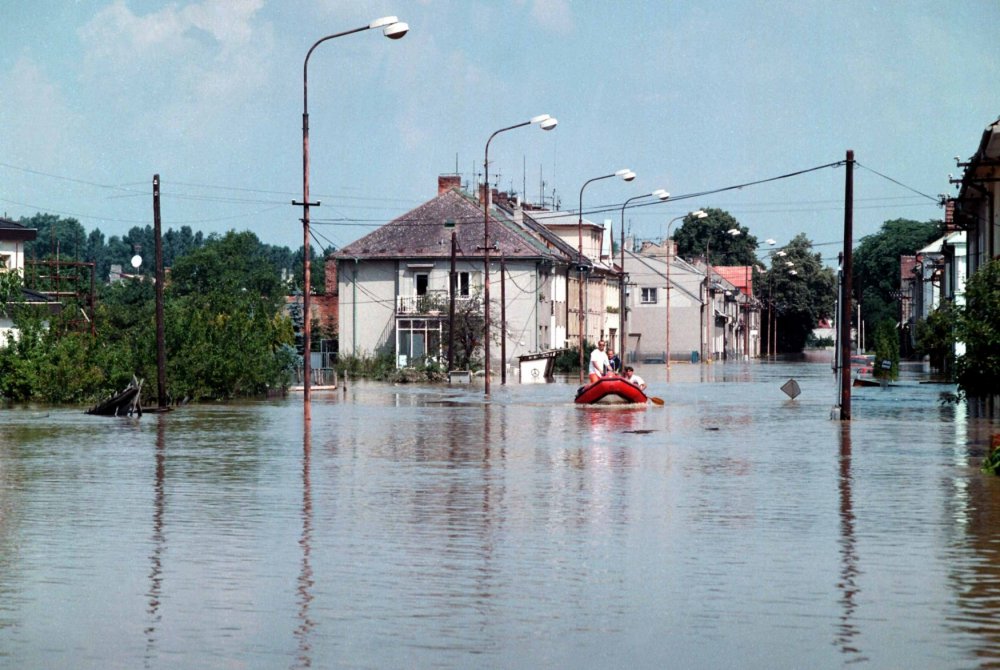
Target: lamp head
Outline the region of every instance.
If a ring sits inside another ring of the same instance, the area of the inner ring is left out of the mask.
[[[726,231],[726,233],[734,237],[739,236],[741,235],[741,231],[739,229],[735,228],[732,228]]]
[[[542,129],[546,131],[552,130],[556,127],[558,123],[557,119],[553,117],[549,117],[543,121],[539,124]]]
[[[624,181],[629,182],[633,181],[637,175],[632,171],[628,169],[620,170],[614,174],[621,176]]]
[[[667,200],[670,196],[669,192],[663,189],[658,189],[653,191],[652,195],[662,201]]]
[[[700,219],[707,218],[708,214],[702,210],[697,210],[689,214],[696,219]]]
[[[386,26],[383,30],[383,35],[391,39],[397,40],[403,37],[408,32],[409,28],[408,24],[404,22],[400,22],[396,21]]]

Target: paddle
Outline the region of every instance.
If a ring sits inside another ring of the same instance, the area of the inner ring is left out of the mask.
[[[662,398],[653,396],[648,396],[648,399],[658,406],[662,406],[666,403],[665,402]]]

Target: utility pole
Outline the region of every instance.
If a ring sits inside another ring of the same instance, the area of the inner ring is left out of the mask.
[[[841,378],[840,420],[851,420],[851,391],[850,366],[851,350],[850,325],[852,313],[851,300],[852,294],[853,180],[854,154],[853,150],[847,150],[846,157],[844,225],[843,289],[839,319]]]
[[[162,409],[167,407],[166,376],[165,328],[164,317],[164,274],[161,229],[160,202],[160,177],[156,173],[153,178],[154,235],[155,243],[155,313],[157,352],[157,383],[158,407]]]

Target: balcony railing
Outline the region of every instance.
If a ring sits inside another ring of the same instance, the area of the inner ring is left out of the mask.
[[[429,291],[426,295],[416,296],[397,296],[396,305],[397,314],[418,315],[434,315],[448,312],[449,306],[448,291]],[[456,305],[461,305],[471,300],[471,296],[456,296]]]

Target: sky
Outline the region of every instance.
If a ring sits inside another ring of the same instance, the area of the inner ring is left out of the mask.
[[[323,42],[309,59],[310,180],[314,244],[341,247],[437,195],[437,175],[458,172],[465,183],[481,181],[486,142],[493,132],[547,112],[560,122],[551,132],[532,126],[501,133],[490,144],[490,179],[497,187],[575,212],[583,190],[583,209],[592,220],[611,219],[617,240],[624,201],[663,188],[673,195],[667,202],[625,210],[626,231],[640,238],[660,238],[670,220],[702,206],[725,209],[762,242],[770,237],[779,245],[804,232],[832,263],[843,243],[845,168],[831,167],[759,185],[697,197],[682,197],[837,163],[854,150],[854,244],[892,218],[941,219],[938,194],[955,194],[956,159],[973,155],[985,127],[1000,116],[1000,41],[998,0],[820,1],[727,2],[567,0],[173,0],[0,0],[0,213],[15,220],[42,212],[73,219],[110,237],[152,223],[152,177],[160,174],[163,230],[187,226],[206,234],[249,229],[264,242],[297,248],[302,242],[302,173],[303,62],[311,44],[327,35],[366,26],[376,18],[394,14],[411,27],[404,39],[390,40],[374,29]],[[607,179],[585,183],[625,167],[635,171],[635,182]]]

